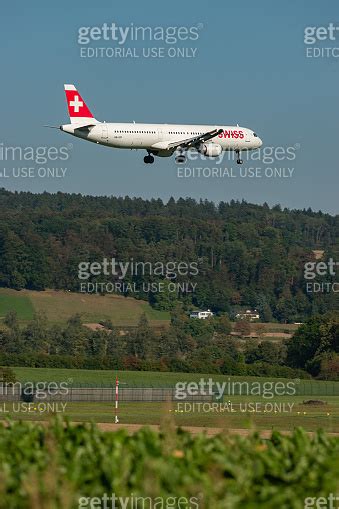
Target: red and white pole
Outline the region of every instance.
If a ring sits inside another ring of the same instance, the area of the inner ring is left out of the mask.
[[[118,411],[119,393],[119,386],[118,375],[116,378],[116,382],[115,399],[115,423],[119,423],[118,415]]]

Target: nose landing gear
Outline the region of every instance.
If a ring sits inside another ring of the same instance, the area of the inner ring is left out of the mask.
[[[238,150],[235,151],[237,155],[237,164],[243,164],[243,161],[240,157],[240,151]]]

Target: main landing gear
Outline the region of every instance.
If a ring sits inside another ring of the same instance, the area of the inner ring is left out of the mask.
[[[236,152],[237,158],[237,164],[243,164],[243,161],[240,157],[240,151],[238,150],[234,151]]]
[[[144,157],[144,163],[147,164],[153,164],[154,162],[154,158],[148,150],[148,155]]]
[[[176,155],[175,160],[176,164],[184,164],[186,162],[186,158],[184,154],[181,154],[177,156]]]
[[[186,153],[184,149],[178,148],[176,152],[176,155],[175,160],[176,164],[184,164],[186,161]]]

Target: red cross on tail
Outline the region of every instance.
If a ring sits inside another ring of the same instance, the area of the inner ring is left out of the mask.
[[[94,118],[91,112],[74,85],[72,84],[65,84],[64,86],[68,108],[71,124],[80,124],[89,123],[93,122]]]

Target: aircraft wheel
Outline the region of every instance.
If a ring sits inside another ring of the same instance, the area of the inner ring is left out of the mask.
[[[148,155],[144,157],[144,163],[147,164],[153,164],[154,162],[154,157],[152,155]]]
[[[186,162],[186,160],[185,156],[180,155],[175,158],[175,162],[178,164],[182,164]]]

